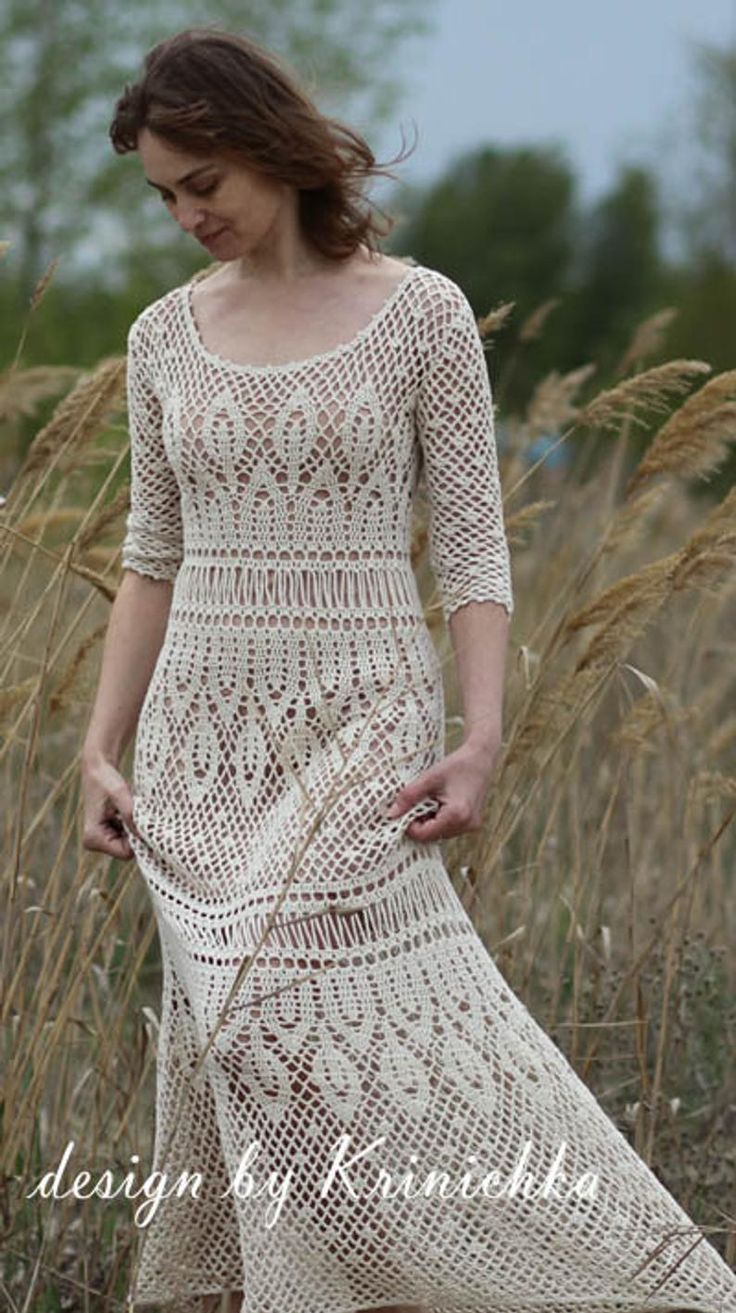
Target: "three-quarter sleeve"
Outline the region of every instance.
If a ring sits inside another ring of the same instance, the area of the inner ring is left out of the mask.
[[[416,395],[416,432],[421,447],[429,510],[428,539],[430,562],[439,591],[445,620],[466,602],[490,600],[501,604],[510,617],[513,611],[510,556],[502,512],[502,493],[498,469],[492,394],[482,342],[473,309],[458,284],[439,274],[430,291],[427,308],[423,374]]]
[[[182,522],[179,485],[165,450],[162,431],[162,408],[151,378],[150,362],[155,339],[149,325],[139,317],[130,327],[127,342],[127,403],[131,461],[130,504],[121,556],[122,567],[161,580],[174,580],[183,556]]]

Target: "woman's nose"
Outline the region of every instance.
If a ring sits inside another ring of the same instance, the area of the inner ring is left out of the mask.
[[[204,227],[204,216],[203,212],[192,207],[187,207],[183,206],[178,211],[176,216],[177,221],[184,231],[189,232]]]

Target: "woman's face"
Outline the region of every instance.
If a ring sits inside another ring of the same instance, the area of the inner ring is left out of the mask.
[[[144,127],[138,136],[138,149],[147,181],[158,189],[170,213],[185,232],[189,232],[222,262],[245,256],[261,243],[274,224],[284,201],[285,187],[219,155],[194,155],[175,149]]]

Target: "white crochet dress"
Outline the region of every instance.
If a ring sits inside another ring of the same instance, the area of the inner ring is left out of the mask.
[[[204,346],[191,306],[191,284],[176,287],[143,310],[130,329],[128,373],[132,482],[123,567],[175,584],[166,636],[141,710],[133,763],[134,818],[141,837],[128,833],[157,918],[163,968],[154,1168],[166,1172],[166,1191],[146,1223],[136,1214],[142,1250],[128,1305],[197,1311],[206,1292],[244,1291],[243,1313],[347,1313],[393,1303],[423,1304],[434,1313],[642,1313],[647,1310],[736,1313],[736,1277],[671,1197],[512,991],[484,947],[451,884],[439,844],[410,839],[404,831],[426,802],[393,821],[383,813],[399,788],[444,754],[444,698],[439,660],[424,618],[410,559],[412,498],[423,474],[429,502],[431,559],[446,615],[472,599],[513,607],[487,368],[474,314],[461,288],[438,270],[408,262],[407,273],[354,339],[301,361],[261,366],[229,362]],[[217,1022],[242,962],[252,958],[218,1030]],[[538,1196],[557,1159],[555,1185]]]

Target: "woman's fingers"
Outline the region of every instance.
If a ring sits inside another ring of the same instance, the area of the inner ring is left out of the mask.
[[[424,842],[433,842],[453,837],[480,827],[471,823],[471,817],[465,806],[448,804],[441,805],[435,816],[414,819],[406,830],[407,836]]]
[[[82,846],[89,850],[102,852],[123,860],[130,860],[134,855],[130,842],[122,827],[117,827],[112,820],[103,820],[102,822],[85,827],[82,838]]]
[[[126,780],[110,762],[104,762],[87,770],[83,778],[83,789],[85,796],[85,813],[82,843],[85,848],[106,853],[122,860],[128,860],[134,856],[127,831],[139,837],[133,818],[133,799],[131,789]]]

